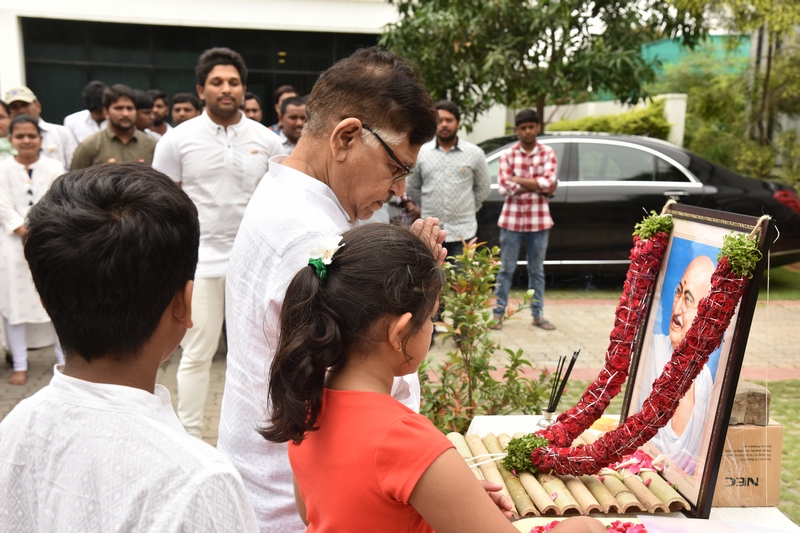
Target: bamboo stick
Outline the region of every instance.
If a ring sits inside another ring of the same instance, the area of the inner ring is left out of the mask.
[[[603,483],[606,487],[620,504],[620,513],[626,513],[632,509],[645,510],[644,506],[625,485],[617,476],[615,472],[603,475]]]
[[[644,484],[640,477],[625,470],[623,473],[623,483],[636,497],[645,507],[648,513],[653,514],[660,511],[666,512],[670,511],[668,505],[662,501],[652,492]]]
[[[558,507],[547,492],[541,485],[534,475],[528,472],[524,472],[519,475],[520,482],[535,505],[539,512],[543,515],[558,515],[559,511]]]
[[[518,474],[520,482],[537,509],[542,514],[558,515],[558,508],[555,504],[550,496],[537,480],[534,475],[529,472],[522,472]],[[507,448],[510,438],[505,434],[499,434],[498,440],[503,448]],[[524,431],[514,434],[514,438],[518,438],[525,435]]]
[[[456,432],[450,432],[446,437],[453,443],[460,455],[464,458],[471,470],[478,480],[484,480],[484,477],[478,466],[475,466],[472,460],[473,456],[463,435]]]
[[[605,514],[621,512],[621,506],[611,493],[599,479],[595,476],[584,475],[580,477],[581,481],[587,488],[598,502]]]
[[[559,515],[576,514],[582,514],[582,509],[569,491],[563,481],[557,476],[540,472],[536,474],[536,478],[542,486],[550,495],[559,510]]]
[[[560,477],[569,491],[582,510],[582,514],[587,515],[592,512],[598,512],[602,510],[602,507],[586,486],[576,476],[565,475]]]
[[[647,488],[660,500],[666,504],[670,511],[689,510],[691,505],[676,491],[672,487],[672,486],[657,473],[652,471],[643,471],[639,474],[646,483],[649,478],[650,482]]]
[[[506,487],[518,512],[522,516],[537,516],[539,514],[531,500],[516,476],[498,464],[498,470],[503,478]],[[495,434],[489,433],[482,439],[486,447],[490,453],[503,453],[503,449]]]
[[[479,465],[481,471],[487,481],[499,484],[502,486],[501,492],[507,496],[513,503],[513,499],[506,486],[495,461],[489,461]],[[466,441],[470,450],[474,456],[483,455],[489,453],[481,438],[476,435],[466,435]],[[516,514],[516,508],[511,510]]]

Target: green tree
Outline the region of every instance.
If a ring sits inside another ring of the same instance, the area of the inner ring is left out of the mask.
[[[800,2],[796,0],[683,0],[691,10],[701,9],[718,20],[730,30],[739,33],[749,33],[758,32],[758,38],[763,39],[766,52],[763,66],[758,62],[752,77],[752,88],[756,103],[748,123],[748,134],[763,146],[770,144],[769,129],[776,103],[780,106],[790,104],[790,100],[797,100],[797,93],[780,89],[797,84],[796,57],[786,62],[782,62],[782,52],[786,43],[796,40],[796,28],[800,23]],[[797,113],[799,105],[793,103],[791,112]],[[795,47],[789,47],[790,52]]]
[[[748,91],[748,59],[725,55],[721,58],[713,44],[706,43],[673,64],[667,66],[657,82],[647,88],[654,94],[687,93],[687,109],[684,144],[686,148],[714,162],[730,168],[736,168],[735,157],[742,152],[739,147],[746,139],[747,122],[746,117],[750,95]]]
[[[585,101],[592,92],[605,91],[624,102],[633,103],[645,96],[644,85],[653,80],[655,63],[643,59],[641,44],[665,36],[680,36],[685,44],[693,46],[704,34],[703,6],[684,6],[684,0],[642,0],[635,2],[599,0],[430,0],[389,0],[398,8],[400,19],[396,24],[388,25],[380,44],[418,62],[423,80],[434,98],[449,98],[459,104],[468,124],[495,103],[516,106],[535,106],[541,115],[546,103],[557,104]]]

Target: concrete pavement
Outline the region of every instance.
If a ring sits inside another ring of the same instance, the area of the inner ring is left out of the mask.
[[[559,356],[581,349],[581,354],[573,374],[573,379],[588,380],[594,378],[602,366],[617,302],[606,300],[553,300],[546,303],[546,317],[558,327],[555,331],[545,331],[530,325],[530,316],[527,310],[519,313],[506,321],[503,330],[491,333],[504,348],[521,349],[535,366],[553,368]],[[767,380],[800,379],[800,301],[771,301],[757,306],[745,354],[742,378]],[[52,347],[29,351],[29,382],[23,386],[11,386],[7,382],[12,370],[5,366],[0,374],[0,418],[4,417],[20,400],[33,394],[49,382],[54,362]],[[225,374],[225,355],[220,351],[214,359],[203,430],[204,440],[215,446]],[[177,400],[175,377],[180,356],[179,350],[159,369],[158,382],[164,384],[171,392],[174,406]],[[431,357],[441,357],[453,346],[437,343],[431,351]]]

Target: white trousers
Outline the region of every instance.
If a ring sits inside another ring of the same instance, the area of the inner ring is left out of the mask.
[[[194,280],[192,304],[192,313],[193,327],[188,330],[181,344],[182,353],[177,374],[178,402],[178,417],[188,433],[197,437],[201,437],[204,409],[208,391],[212,359],[218,348],[224,317],[225,276],[213,278],[199,278]]]
[[[9,350],[12,356],[14,372],[28,371],[27,344],[27,323],[10,324],[4,316],[4,326],[7,337]],[[57,336],[54,331],[53,335],[55,356],[58,364],[64,364],[64,355]]]

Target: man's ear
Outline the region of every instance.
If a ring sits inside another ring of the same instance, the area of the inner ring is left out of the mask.
[[[398,351],[403,351],[403,342],[407,336],[406,330],[408,327],[412,317],[412,313],[408,312],[400,316],[391,320],[388,327],[388,342]]]
[[[197,93],[200,100],[205,100],[204,93],[204,86],[198,85],[197,84],[196,89]]]
[[[173,316],[181,325],[188,329],[193,327],[192,316],[192,306],[193,284],[193,280],[188,280],[184,286],[177,291],[173,299]]]
[[[343,162],[346,158],[349,152],[354,146],[356,138],[361,135],[362,127],[361,120],[351,117],[343,120],[336,125],[333,130],[330,137],[330,146],[333,157],[336,161]]]

